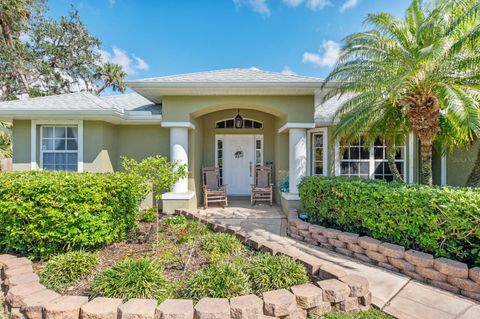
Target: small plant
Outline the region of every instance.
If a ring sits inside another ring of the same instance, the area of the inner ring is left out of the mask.
[[[99,262],[99,257],[97,253],[90,253],[78,251],[76,251],[52,257],[48,262],[40,277],[40,282],[48,288],[55,290],[63,289],[83,278],[91,274],[98,264]]]
[[[212,262],[217,262],[226,260],[229,257],[236,257],[240,256],[245,252],[245,248],[239,240],[234,236],[228,234],[220,233],[209,233],[202,238],[201,249],[209,254],[210,260]]]
[[[379,310],[373,308],[369,310],[361,312],[352,312],[348,313],[344,312],[334,312],[326,314],[322,316],[312,316],[308,318],[315,319],[319,318],[318,319],[322,318],[327,319],[392,319],[394,318],[385,313]]]
[[[146,257],[138,260],[128,259],[113,266],[97,274],[94,278],[91,284],[92,297],[100,296],[116,298],[120,298],[126,301],[133,298],[147,298],[156,299],[160,302],[169,297],[171,292],[172,288],[163,272],[163,268]]]
[[[275,256],[264,253],[260,253],[252,258],[250,262],[245,265],[245,272],[248,277],[254,292],[258,294],[271,290],[286,288],[297,285],[306,283],[308,279],[306,271],[304,267],[288,256]]]
[[[229,298],[248,294],[251,290],[247,277],[242,268],[235,264],[223,263],[217,263],[191,274],[186,281],[184,286],[180,293],[180,297],[193,299],[196,301],[204,297],[221,298]]]
[[[166,218],[162,220],[162,224],[160,228],[160,231],[170,235],[176,239],[177,244],[191,242],[199,238],[204,234],[209,233],[207,227],[198,221],[190,220],[180,214],[175,216]]]
[[[147,209],[140,212],[140,220],[147,223],[151,223],[157,220],[157,209],[155,208],[149,208],[151,209]]]

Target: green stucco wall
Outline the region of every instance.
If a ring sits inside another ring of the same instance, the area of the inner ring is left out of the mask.
[[[13,144],[13,170],[31,170],[31,136],[30,138],[31,130],[31,120],[13,120],[13,126],[12,135],[14,143]]]
[[[480,140],[476,140],[470,147],[460,150],[458,149],[447,155],[447,184],[454,186],[465,186],[469,176],[472,170],[475,163],[480,145]]]

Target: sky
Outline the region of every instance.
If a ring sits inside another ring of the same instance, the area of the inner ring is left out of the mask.
[[[79,10],[82,19],[92,34],[102,41],[102,58],[122,65],[129,79],[133,79],[227,68],[256,68],[264,70],[324,78],[332,68],[341,49],[342,38],[351,33],[369,29],[362,23],[369,13],[388,12],[401,17],[410,2],[406,0],[168,0],[48,0],[48,15],[56,18],[67,13],[72,5]]]

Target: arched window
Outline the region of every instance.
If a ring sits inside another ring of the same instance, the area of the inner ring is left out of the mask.
[[[216,122],[215,128],[218,129],[232,129],[236,128],[245,129],[263,129],[263,124],[262,122],[250,119],[243,119],[243,126],[241,127],[235,127],[235,120],[234,118],[231,118],[222,120]]]

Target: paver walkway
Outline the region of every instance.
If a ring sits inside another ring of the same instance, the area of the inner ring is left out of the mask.
[[[376,307],[397,318],[404,319],[480,319],[480,305],[474,301],[416,281],[406,276],[380,268],[340,254],[288,238],[288,241],[296,247],[329,263],[342,266],[347,273],[356,273],[368,278],[373,298],[373,303]],[[267,231],[272,234],[268,237],[274,241],[286,241],[281,237],[286,235],[286,217],[278,206],[258,205],[252,208],[246,199],[230,199],[230,206],[223,209],[219,207],[213,207],[206,210],[199,209],[198,213],[210,219],[219,220],[228,225],[240,226],[251,231]]]

